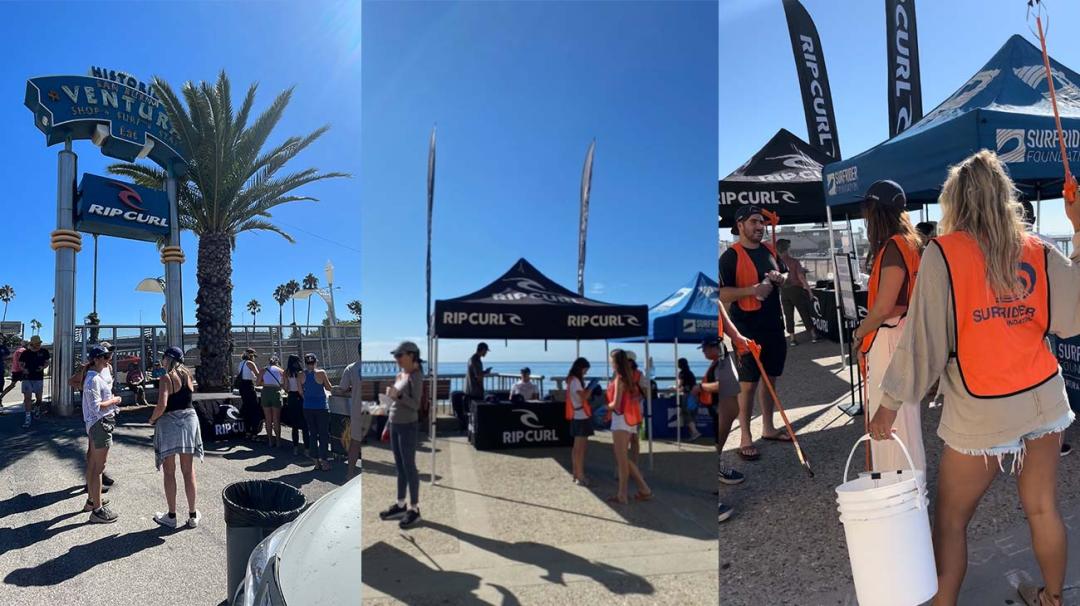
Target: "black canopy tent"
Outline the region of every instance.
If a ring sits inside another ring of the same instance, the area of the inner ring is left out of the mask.
[[[596,340],[646,336],[646,359],[648,359],[648,307],[644,305],[622,305],[603,302],[583,297],[563,287],[540,272],[523,257],[500,277],[481,289],[458,298],[435,301],[430,362],[432,369],[432,394],[437,393],[438,343],[441,338],[577,340],[591,339]],[[435,478],[435,415],[430,415],[430,433],[432,441],[432,483]],[[646,422],[651,422],[651,390],[647,401]],[[652,455],[652,433],[650,424],[648,432],[650,460]]]

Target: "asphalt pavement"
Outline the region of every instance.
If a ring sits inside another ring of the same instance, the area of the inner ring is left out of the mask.
[[[82,509],[86,496],[83,488],[86,436],[81,416],[64,419],[47,417],[38,420],[30,430],[23,430],[22,400],[15,391],[6,398],[0,414],[0,605],[13,606],[52,604],[96,604],[122,606],[165,604],[219,605],[226,599],[226,537],[221,492],[226,485],[244,479],[276,479],[300,488],[311,502],[344,482],[344,462],[336,462],[331,472],[316,472],[286,447],[273,450],[264,444],[235,441],[220,444],[207,442],[204,461],[196,463],[199,509],[204,516],[198,529],[166,530],[151,520],[155,512],[166,510],[160,472],[155,471],[149,408],[124,409],[115,433],[107,469],[118,482],[106,496],[112,500],[110,507],[121,516],[115,524],[91,525]],[[178,517],[187,516],[182,479],[178,472]]]

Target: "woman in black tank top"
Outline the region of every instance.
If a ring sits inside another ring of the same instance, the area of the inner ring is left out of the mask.
[[[157,468],[163,470],[164,488],[168,511],[154,514],[155,522],[168,528],[175,528],[185,525],[193,529],[199,522],[199,515],[196,508],[196,481],[193,463],[194,456],[203,457],[203,447],[198,419],[192,403],[194,381],[190,372],[182,363],[183,352],[178,347],[170,347],[161,360],[166,372],[159,380],[159,391],[158,402],[149,422],[155,427],[154,446]],[[176,500],[177,484],[175,476],[177,455],[179,456],[188,508],[188,517],[184,520],[177,521],[176,510]]]

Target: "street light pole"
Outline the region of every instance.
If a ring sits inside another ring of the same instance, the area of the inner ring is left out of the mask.
[[[329,308],[330,334],[333,338],[337,336],[336,331],[336,316],[333,290],[334,292],[333,282],[334,272],[334,268],[331,262],[328,260],[324,269],[327,280],[329,293]]]

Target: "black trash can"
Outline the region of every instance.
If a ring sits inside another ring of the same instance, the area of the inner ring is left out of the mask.
[[[300,490],[283,482],[266,480],[249,480],[231,484],[225,487],[222,493],[224,508],[224,520],[226,524],[228,599],[230,603],[238,585],[245,579],[248,560],[255,546],[280,526],[295,519],[306,505],[306,498]]]

